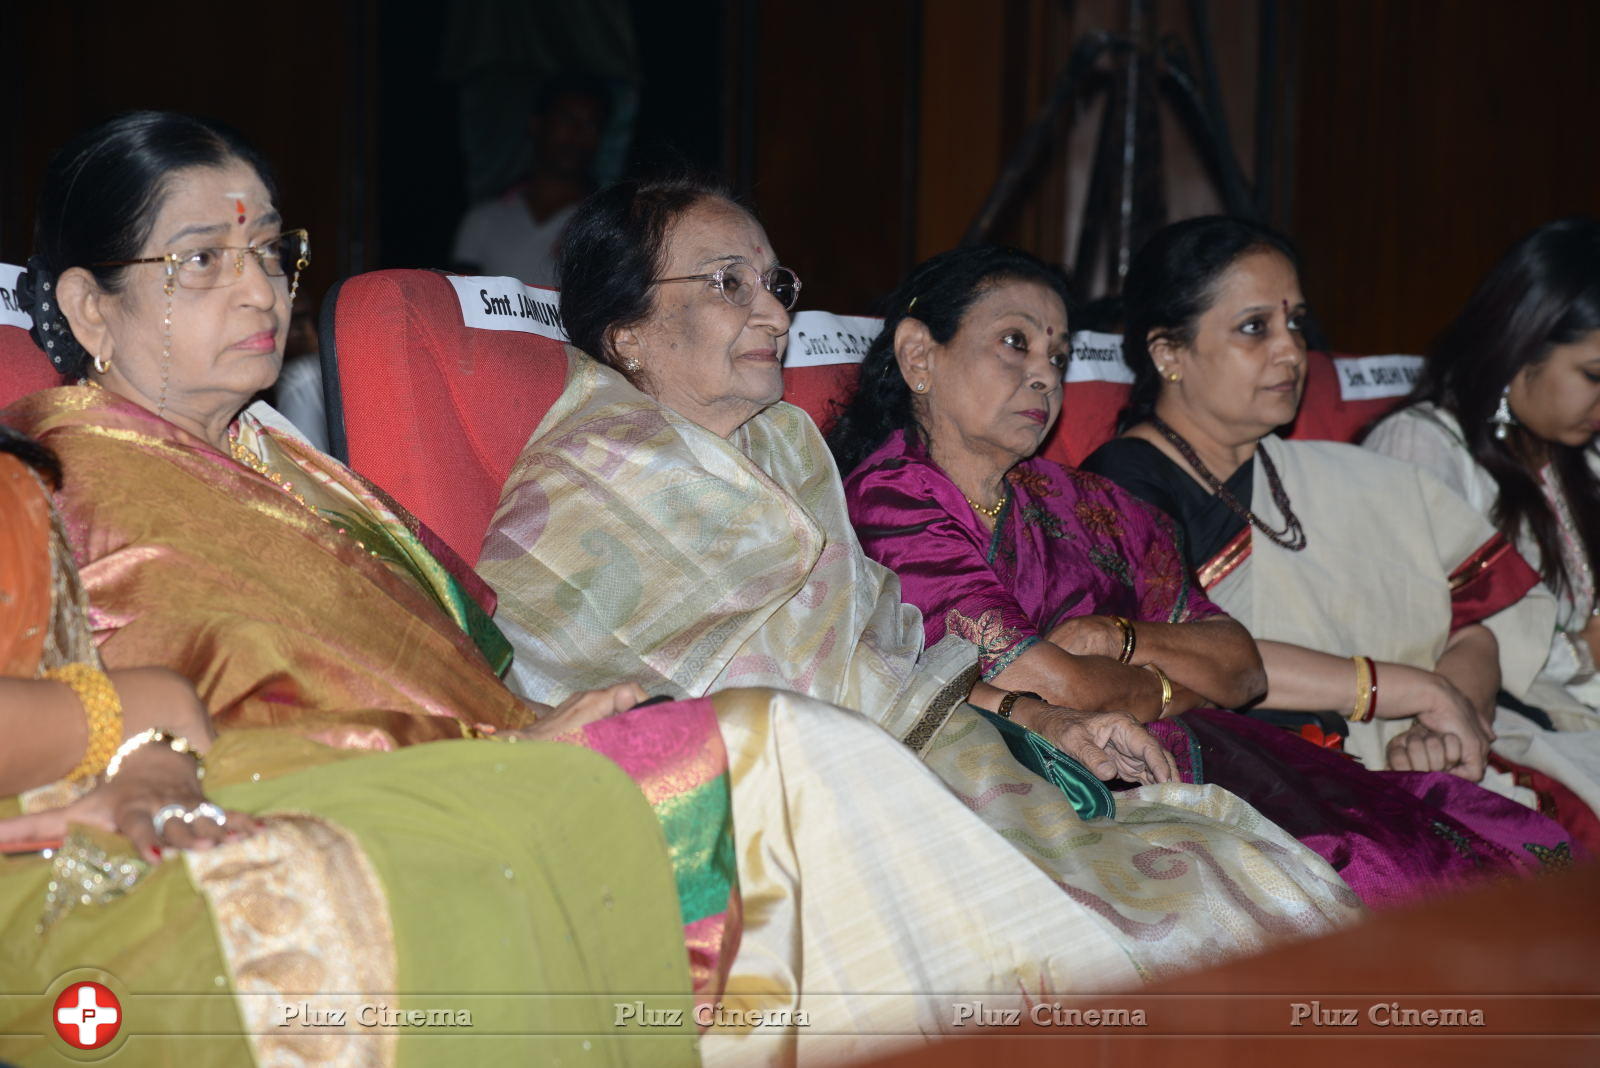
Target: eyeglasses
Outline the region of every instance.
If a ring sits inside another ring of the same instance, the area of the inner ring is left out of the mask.
[[[305,229],[286,232],[265,241],[244,247],[227,246],[194,248],[155,257],[97,263],[95,267],[113,267],[152,263],[166,263],[168,276],[184,288],[204,290],[229,286],[242,277],[246,254],[255,256],[263,272],[270,277],[283,277],[292,268],[297,274],[309,265],[309,236]]]
[[[797,274],[788,268],[776,266],[763,273],[747,263],[734,262],[712,273],[657,279],[651,284],[694,281],[706,281],[721,292],[724,299],[734,306],[745,307],[754,303],[757,283],[774,296],[786,310],[792,310],[797,302],[802,284]]]

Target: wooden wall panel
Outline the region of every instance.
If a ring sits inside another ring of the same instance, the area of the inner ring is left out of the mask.
[[[1493,261],[1523,232],[1565,213],[1600,213],[1600,142],[1593,134],[1594,116],[1600,108],[1600,70],[1591,55],[1600,39],[1600,5],[1578,2],[1509,3],[1493,0],[1308,0],[1301,64],[1300,123],[1294,230],[1305,254],[1307,295],[1336,345],[1357,352],[1421,351],[1455,312]]]

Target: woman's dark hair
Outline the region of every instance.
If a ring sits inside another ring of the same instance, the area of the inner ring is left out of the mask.
[[[1553,347],[1575,342],[1600,328],[1600,223],[1583,217],[1551,221],[1520,240],[1493,266],[1464,307],[1433,343],[1409,402],[1430,401],[1455,415],[1470,454],[1495,480],[1499,492],[1490,518],[1499,530],[1512,540],[1528,529],[1540,549],[1542,579],[1554,589],[1571,588],[1560,548],[1558,522],[1535,474],[1513,449],[1527,440],[1522,429],[1513,427],[1506,440],[1496,440],[1490,421],[1504,391],[1519,371],[1545,361]],[[1586,449],[1548,442],[1548,454],[1595,575],[1600,573],[1600,487],[1585,458]]]
[[[1150,355],[1149,340],[1152,334],[1180,348],[1193,343],[1199,318],[1213,305],[1220,277],[1241,257],[1260,250],[1283,254],[1298,271],[1299,257],[1289,239],[1265,226],[1239,218],[1223,216],[1203,216],[1174,223],[1156,232],[1134,256],[1124,283],[1122,298],[1124,329],[1123,356],[1135,377],[1127,405],[1119,415],[1118,429],[1120,433],[1152,416],[1161,387],[1161,377]]]
[[[52,489],[59,490],[62,482],[61,463],[52,451],[30,437],[0,423],[0,454],[9,454],[15,456],[35,470]]]
[[[1060,270],[1019,249],[980,244],[945,251],[917,265],[879,307],[885,323],[863,358],[858,387],[843,407],[827,438],[841,474],[847,475],[898,429],[923,433],[916,418],[912,392],[900,372],[894,353],[895,332],[907,317],[923,323],[936,343],[946,344],[956,335],[970,306],[989,290],[1008,282],[1034,282],[1051,289],[1071,309],[1066,280]]]
[[[558,268],[562,318],[568,336],[576,347],[639,384],[639,372],[623,372],[609,338],[614,330],[637,324],[647,318],[653,305],[652,282],[665,270],[667,238],[676,221],[699,201],[710,199],[734,203],[725,188],[695,177],[664,180],[626,180],[604,188],[583,201],[562,234]]]
[[[275,202],[278,190],[269,166],[243,136],[221,123],[170,112],[140,111],[117,116],[80,133],[57,152],[47,167],[35,216],[35,250],[17,287],[24,307],[32,313],[34,325],[30,333],[63,375],[81,374],[88,357],[71,332],[54,296],[56,279],[71,267],[87,268],[106,291],[119,291],[126,268],[96,267],[97,263],[138,258],[167,195],[169,176],[188,167],[218,167],[236,159],[253,167]]]

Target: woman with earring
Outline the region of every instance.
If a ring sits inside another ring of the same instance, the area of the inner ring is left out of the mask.
[[[1441,481],[1420,469],[1341,443],[1284,441],[1272,432],[1295,417],[1304,383],[1306,310],[1293,249],[1279,234],[1247,221],[1213,216],[1179,222],[1157,233],[1136,256],[1125,286],[1125,356],[1136,377],[1120,437],[1100,448],[1084,465],[1172,515],[1183,534],[1185,552],[1209,597],[1254,634],[1266,667],[1268,690],[1260,705],[1280,721],[1315,715],[1348,734],[1344,747],[1370,768],[1450,772],[1532,804],[1533,796],[1491,765],[1498,690],[1524,694],[1542,660],[1554,604],[1508,542]],[[1592,818],[1585,813],[1564,826],[1587,841]]]
[[[1541,870],[1524,843],[1555,850],[1568,840],[1560,826],[1512,802],[1444,773],[1371,772],[1294,735],[1230,710],[1257,700],[1267,683],[1250,633],[1192,586],[1169,519],[1105,480],[1036,456],[1060,412],[1068,339],[1064,281],[1057,272],[1018,250],[968,245],[920,263],[886,301],[885,328],[863,358],[861,384],[828,438],[843,471],[851,518],[867,554],[896,572],[906,601],[920,608],[929,644],[954,631],[975,637],[985,680],[1007,691],[1037,692],[1049,701],[1086,710],[1126,708],[1170,748],[1186,781],[1217,785],[1237,795],[1324,856],[1370,907],[1391,907],[1456,890],[1487,877]]]
[[[1408,405],[1374,426],[1364,444],[1374,451],[1420,465],[1442,480],[1515,544],[1521,555],[1539,572],[1542,588],[1557,599],[1557,619],[1546,660],[1521,706],[1541,718],[1541,726],[1571,733],[1556,739],[1519,719],[1509,722],[1522,744],[1544,750],[1550,760],[1573,765],[1559,776],[1581,790],[1581,782],[1600,783],[1600,686],[1595,657],[1600,648],[1600,607],[1594,582],[1600,557],[1600,460],[1593,447],[1600,428],[1600,222],[1572,217],[1545,224],[1523,238],[1490,270],[1461,312],[1434,344]],[[1585,791],[1591,805],[1600,802],[1600,791]]]

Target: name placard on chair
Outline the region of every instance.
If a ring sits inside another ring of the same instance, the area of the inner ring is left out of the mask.
[[[32,327],[31,317],[19,308],[16,291],[18,278],[25,268],[9,264],[0,264],[0,325],[14,326],[26,330]]]
[[[527,285],[512,277],[470,276],[450,275],[448,279],[459,299],[464,325],[481,329],[526,332],[563,342],[568,340],[560,317],[559,295],[556,291]]]
[[[1345,401],[1360,401],[1402,397],[1408,394],[1414,385],[1423,364],[1423,357],[1412,355],[1374,355],[1355,357],[1334,357],[1332,361],[1337,373],[1341,399]]]
[[[1070,356],[1065,382],[1069,384],[1084,382],[1102,382],[1132,384],[1134,375],[1123,360],[1123,335],[1088,331],[1080,331],[1073,334]]]
[[[882,320],[872,317],[846,316],[813,310],[793,314],[789,334],[789,343],[784,364],[786,368],[808,367],[860,363],[872,342],[882,330]]]

